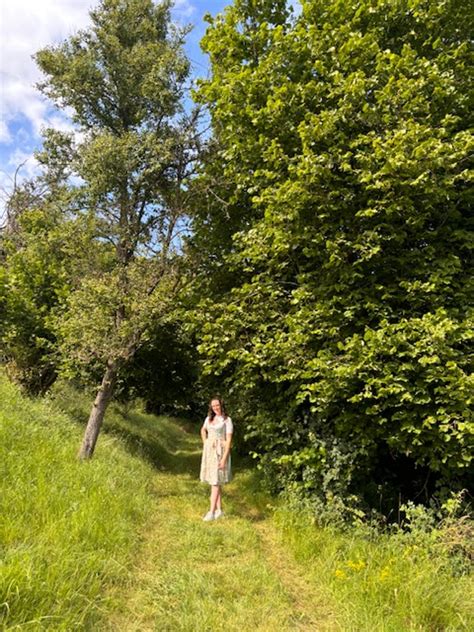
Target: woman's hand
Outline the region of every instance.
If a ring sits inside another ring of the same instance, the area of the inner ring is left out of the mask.
[[[225,469],[225,467],[226,461],[223,459],[222,458],[219,462],[218,467],[220,469]]]

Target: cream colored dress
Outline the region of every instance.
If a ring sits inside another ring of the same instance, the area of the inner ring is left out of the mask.
[[[202,426],[207,432],[207,438],[204,443],[201,463],[200,480],[211,485],[221,485],[232,481],[231,461],[230,452],[227,459],[225,468],[219,469],[218,464],[225,451],[225,442],[229,434],[233,433],[233,425],[230,417],[215,416],[211,423],[207,416]]]

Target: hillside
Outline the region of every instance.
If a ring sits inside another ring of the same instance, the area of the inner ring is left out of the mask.
[[[197,481],[201,445],[196,426],[112,405],[94,460],[81,464],[75,457],[81,434],[77,421],[88,401],[65,387],[48,400],[27,400],[2,377],[0,381],[1,485],[1,520],[2,564],[0,570],[1,621],[5,630],[118,630],[122,631],[289,630],[389,631],[414,630],[471,630],[473,626],[473,583],[468,571],[460,522],[434,531],[423,528],[423,514],[413,518],[412,532],[381,534],[363,523],[346,532],[317,525],[314,518],[268,498],[259,490],[255,472],[236,461],[234,481],[226,488],[224,498],[226,517],[213,523],[203,523],[201,517],[207,509],[207,488]],[[449,540],[457,537],[457,549]]]

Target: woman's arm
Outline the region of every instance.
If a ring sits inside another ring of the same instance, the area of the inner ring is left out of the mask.
[[[207,438],[207,431],[205,427],[205,425],[203,425],[200,432],[203,444],[204,444]]]
[[[228,433],[226,438],[225,445],[224,453],[219,463],[219,467],[220,469],[224,469],[227,461],[228,456],[230,452],[232,439],[232,433]]]

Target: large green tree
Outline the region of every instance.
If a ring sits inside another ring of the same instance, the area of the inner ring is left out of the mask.
[[[211,191],[215,181],[221,202],[203,203],[194,239],[202,269],[225,281],[220,292],[202,302],[197,314],[205,369],[224,380],[261,460],[275,482],[303,487],[308,493],[332,493],[368,482],[380,464],[403,465],[452,479],[465,474],[472,459],[472,379],[470,372],[472,333],[472,218],[470,214],[469,161],[471,154],[469,68],[472,61],[469,44],[473,16],[461,1],[381,0],[347,3],[334,0],[302,0],[302,14],[292,21],[281,2],[273,12],[273,3],[237,1],[211,22],[202,46],[211,58],[211,78],[202,82],[197,98],[209,107],[218,154],[201,178],[202,191]],[[219,240],[223,224],[214,217],[234,211],[233,238]]]
[[[80,454],[84,459],[92,455],[106,409],[120,373],[146,339],[150,330],[174,309],[174,298],[181,279],[179,269],[180,233],[186,230],[186,182],[194,160],[194,116],[185,116],[182,103],[189,65],[182,48],[185,32],[173,27],[170,21],[170,1],[155,3],[150,0],[104,0],[90,13],[92,25],[58,46],[45,48],[36,55],[36,61],[46,77],[39,88],[60,107],[69,107],[80,135],[72,147],[70,162],[73,172],[79,179],[83,213],[92,216],[98,228],[96,239],[111,246],[113,255],[108,268],[85,276],[70,297],[58,325],[65,370],[70,374],[103,375],[91,413]]]

